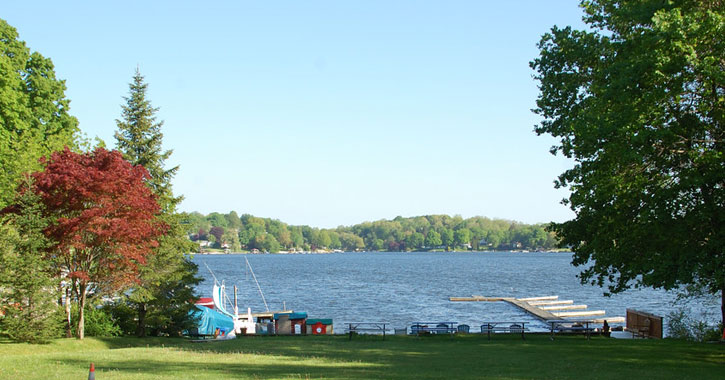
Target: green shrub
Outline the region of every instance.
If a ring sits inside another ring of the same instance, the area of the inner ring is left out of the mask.
[[[680,309],[669,313],[667,317],[668,337],[673,338],[699,342],[718,340],[721,338],[722,326],[713,326],[705,321],[695,319],[691,317],[689,311]]]
[[[692,340],[693,337],[690,331],[688,324],[689,318],[687,314],[684,310],[677,310],[670,312],[667,316],[668,337],[678,339]]]
[[[118,301],[113,303],[108,304],[103,307],[106,313],[110,315],[115,323],[120,329],[120,333],[123,335],[134,335],[137,327],[137,311],[129,306],[128,304],[122,301]]]
[[[711,328],[707,330],[703,336],[703,340],[706,341],[718,341],[722,339],[723,325],[721,322],[716,328]]]
[[[91,305],[85,310],[84,317],[84,330],[85,336],[106,337],[118,336],[122,334],[121,330],[112,318],[111,314],[102,308],[98,308]],[[73,335],[77,337],[77,323],[79,314],[77,305],[74,304],[72,312],[74,319],[73,328]]]
[[[9,307],[4,310],[5,315],[0,318],[0,329],[4,335],[15,341],[33,343],[46,343],[53,339],[60,337],[62,333],[63,321],[63,314],[61,309],[53,306],[49,309],[31,308]]]

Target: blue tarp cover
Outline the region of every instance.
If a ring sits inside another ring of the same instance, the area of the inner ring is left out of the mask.
[[[206,334],[210,335],[214,334],[215,329],[218,328],[228,332],[232,331],[234,328],[234,322],[232,318],[212,309],[202,306],[197,306],[189,313],[196,318],[199,334]]]

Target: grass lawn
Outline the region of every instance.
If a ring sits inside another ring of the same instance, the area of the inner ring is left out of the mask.
[[[204,343],[191,343],[182,339],[158,338],[114,338],[104,339],[88,338],[83,341],[64,339],[45,345],[31,345],[0,341],[0,379],[87,379],[90,362],[96,363],[96,380],[125,379],[285,379],[555,379],[725,379],[725,344],[699,344],[670,340],[619,340],[595,337],[588,341],[583,336],[559,336],[552,342],[547,335],[528,335],[525,342],[515,335],[498,335],[488,341],[485,336],[471,335],[450,337],[441,336],[430,337],[392,336],[383,341],[380,336],[359,336],[350,341],[344,336],[266,337],[246,337],[234,340]]]

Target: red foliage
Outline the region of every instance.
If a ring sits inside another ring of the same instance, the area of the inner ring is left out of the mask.
[[[222,237],[224,233],[224,228],[215,226],[211,228],[209,234],[215,236],[217,242],[221,243],[222,241]]]
[[[46,165],[45,171],[34,173],[34,188],[54,222],[45,232],[55,243],[51,254],[59,261],[60,269],[67,271],[67,276],[84,284],[93,283],[97,290],[114,290],[134,282],[137,274],[137,265],[145,262],[146,255],[157,245],[156,237],[165,232],[166,226],[157,223],[154,218],[160,209],[155,197],[144,182],[149,178],[148,172],[141,166],[133,166],[122,158],[120,153],[99,148],[90,153],[82,154],[74,153],[67,148],[63,151],[53,153],[48,160],[43,160]]]

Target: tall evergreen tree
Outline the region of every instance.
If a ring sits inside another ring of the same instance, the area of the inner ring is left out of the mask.
[[[137,309],[138,315],[136,334],[144,337],[148,329],[156,332],[175,333],[189,327],[188,311],[193,307],[189,287],[201,281],[196,277],[197,267],[183,255],[193,249],[181,224],[182,216],[176,212],[176,207],[184,197],[174,197],[171,182],[179,166],[165,169],[165,163],[173,151],[161,149],[163,136],[161,129],[164,121],[157,121],[155,115],[158,109],[153,107],[146,97],[148,86],[137,68],[132,81],[129,85],[129,95],[125,98],[126,104],[122,106],[122,119],[116,121],[118,129],[115,135],[117,142],[117,148],[130,163],[145,167],[150,175],[148,185],[157,196],[162,211],[158,218],[170,227],[167,234],[159,239],[159,245],[142,269],[138,283],[128,297],[128,301]]]
[[[59,281],[52,268],[50,261],[44,259],[44,254],[49,245],[48,239],[44,236],[43,231],[48,225],[48,219],[42,215],[42,205],[37,195],[29,190],[31,181],[28,177],[27,182],[23,183],[25,191],[19,192],[13,206],[7,208],[0,224],[0,304],[4,305],[3,309],[5,316],[0,319],[0,326],[11,339],[28,342],[44,342],[58,336],[61,328],[61,317],[56,301],[59,285]]]
[[[137,68],[132,81],[129,85],[129,96],[124,98],[126,104],[121,106],[122,110],[122,120],[116,120],[118,131],[114,134],[117,142],[116,146],[126,160],[135,165],[140,165],[147,169],[151,177],[148,183],[152,190],[159,198],[159,202],[164,212],[169,213],[174,213],[177,205],[183,198],[173,196],[171,181],[178,170],[178,166],[169,169],[165,169],[165,162],[174,151],[161,149],[163,136],[161,129],[164,121],[157,121],[155,115],[159,108],[154,108],[146,97],[148,86]]]

